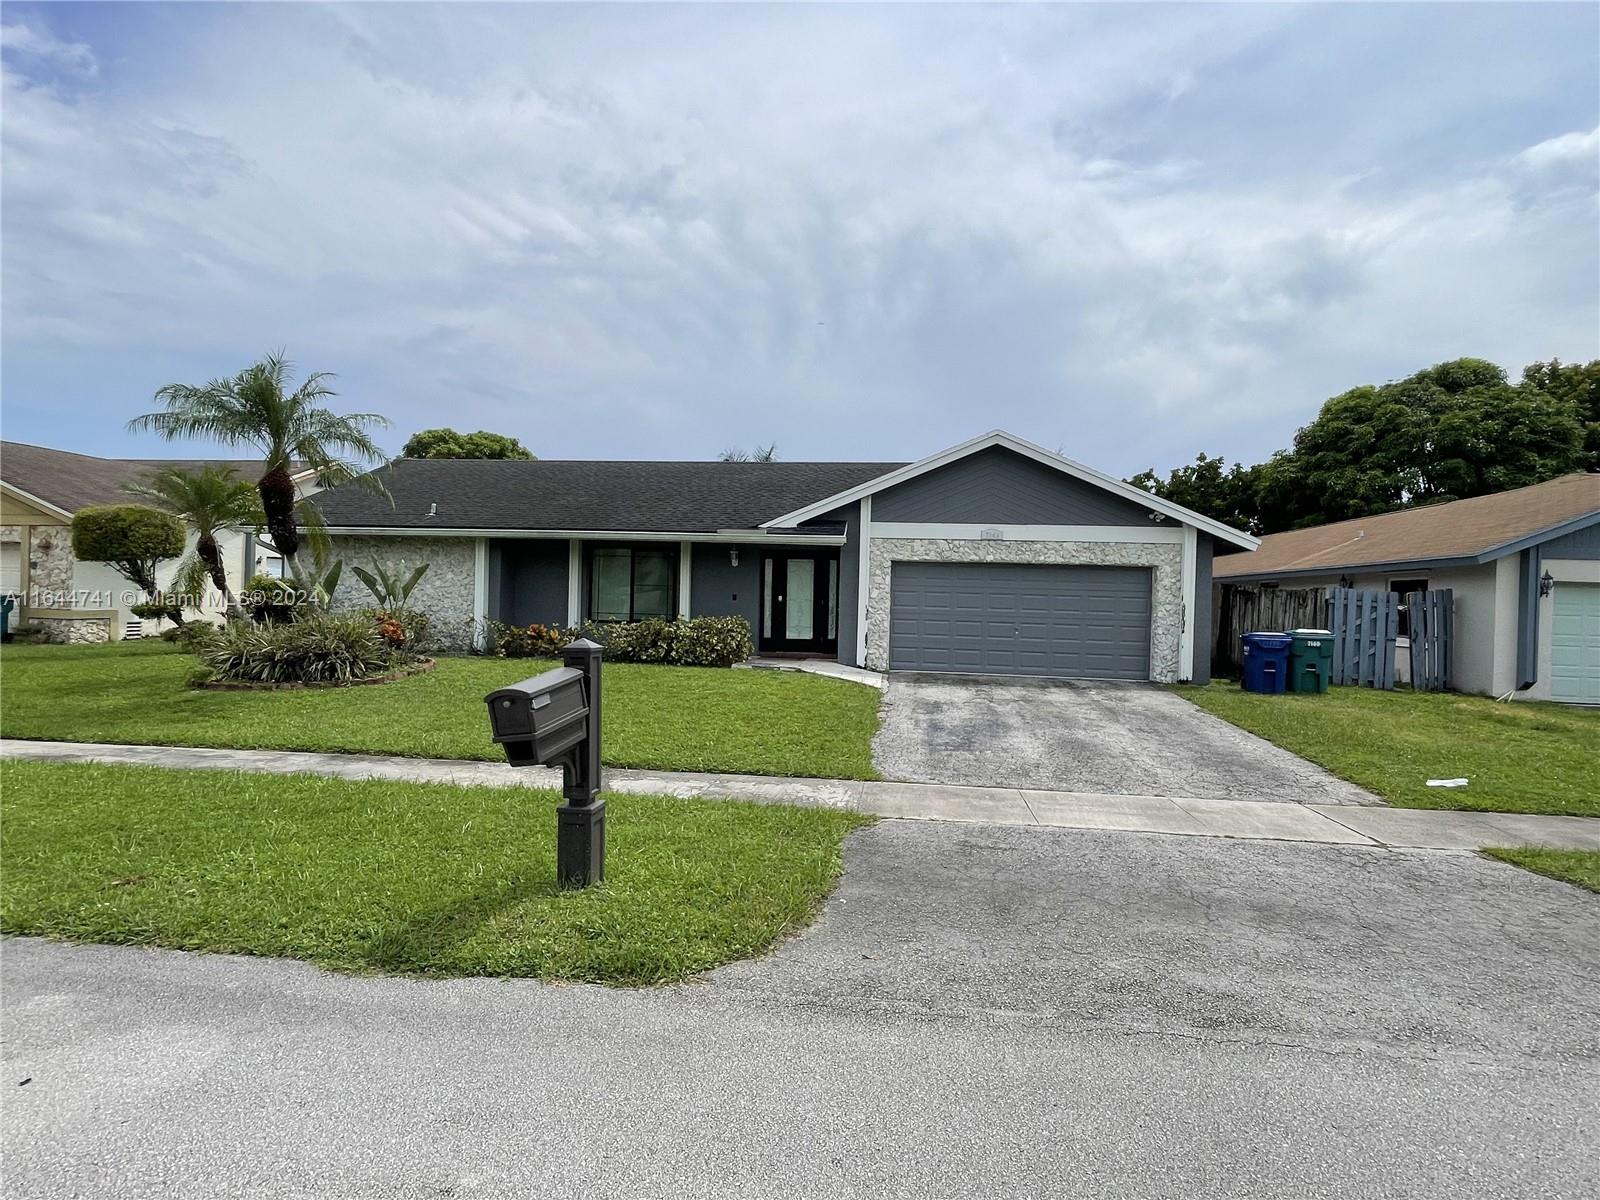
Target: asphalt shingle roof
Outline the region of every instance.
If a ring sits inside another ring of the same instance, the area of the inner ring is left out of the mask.
[[[164,467],[199,468],[205,466],[232,466],[243,480],[255,482],[263,471],[261,459],[113,459],[79,454],[20,442],[4,441],[0,443],[0,480],[70,513],[89,505],[133,502],[125,487],[153,469]]]
[[[340,527],[385,527],[425,529],[491,529],[701,533],[727,529],[748,529],[897,469],[902,463],[821,462],[736,463],[667,461],[506,461],[403,459],[377,471],[393,499],[388,501],[352,483],[339,486],[315,497],[329,525]]]
[[[1255,551],[1217,557],[1213,577],[1219,580],[1294,571],[1337,570],[1368,565],[1470,558],[1600,511],[1600,475],[1580,473],[1497,494],[1393,512],[1266,536]]]

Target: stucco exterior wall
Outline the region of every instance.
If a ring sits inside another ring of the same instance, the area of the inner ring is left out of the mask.
[[[1151,677],[1158,682],[1176,682],[1180,673],[1180,650],[1184,609],[1181,546],[1173,543],[1013,541],[1001,540],[873,537],[870,543],[869,588],[867,607],[867,667],[881,672],[888,669],[891,567],[895,561],[1132,566],[1153,568],[1151,651]]]
[[[357,564],[368,569],[374,557],[392,572],[403,562],[408,571],[425,562],[430,566],[409,599],[409,607],[429,615],[435,635],[452,651],[471,648],[475,622],[476,539],[468,537],[380,536],[353,535],[333,538],[334,556],[344,561],[344,574],[334,596],[334,608],[350,610],[372,607],[375,599],[350,569]]]

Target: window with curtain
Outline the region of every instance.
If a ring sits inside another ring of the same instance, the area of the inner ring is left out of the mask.
[[[603,546],[592,549],[590,580],[590,618],[599,622],[634,621],[675,616],[675,587],[677,567],[676,547]]]

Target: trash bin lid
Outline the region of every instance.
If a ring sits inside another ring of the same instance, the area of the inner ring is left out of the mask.
[[[1291,644],[1293,639],[1288,634],[1276,632],[1250,632],[1242,635],[1244,642],[1260,649],[1271,650],[1287,649]]]
[[[1333,637],[1332,631],[1325,629],[1303,628],[1297,628],[1289,631],[1290,635],[1295,635],[1311,637]]]

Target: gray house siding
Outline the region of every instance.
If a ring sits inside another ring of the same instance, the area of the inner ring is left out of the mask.
[[[859,503],[853,503],[832,511],[819,518],[820,522],[847,523],[846,543],[839,550],[838,614],[837,627],[838,644],[837,661],[846,665],[855,665],[857,661],[857,625],[859,586],[859,560],[862,536]]]
[[[1193,649],[1191,668],[1193,682],[1198,685],[1209,684],[1212,652],[1212,572],[1214,541],[1210,535],[1202,533],[1197,535],[1195,574],[1195,611],[1192,615]]]
[[[994,446],[876,494],[872,500],[873,522],[980,523],[1050,525],[1149,525],[1148,508],[1008,450]]]
[[[491,619],[517,625],[536,623],[565,625],[567,618],[568,541],[561,539],[504,539],[490,541],[488,558],[489,578],[489,614]]]
[[[742,616],[755,632],[759,632],[761,546],[748,544],[699,543],[692,546],[690,592],[690,608],[693,616]],[[739,551],[739,564],[735,568],[730,561],[730,550]]]
[[[1545,542],[1538,548],[1542,558],[1593,561],[1600,560],[1600,522],[1588,527]]]

